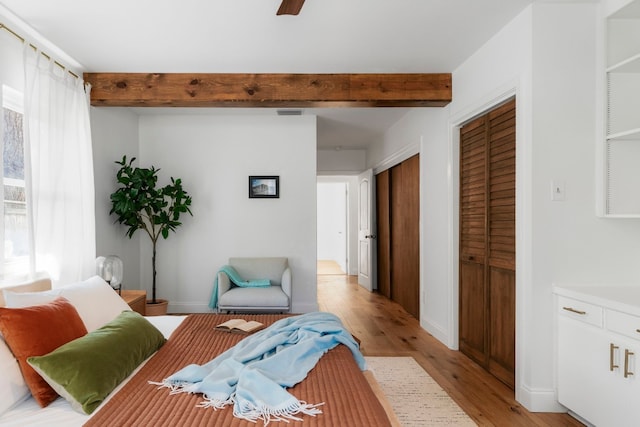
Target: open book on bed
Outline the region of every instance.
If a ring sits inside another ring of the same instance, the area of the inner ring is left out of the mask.
[[[215,329],[221,331],[232,333],[241,334],[250,334],[254,332],[258,331],[264,328],[266,326],[262,323],[257,321],[247,321],[243,319],[231,319],[216,326]]]

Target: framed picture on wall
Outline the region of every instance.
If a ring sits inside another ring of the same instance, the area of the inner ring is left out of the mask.
[[[279,176],[249,176],[249,187],[248,185],[249,198],[279,198]]]

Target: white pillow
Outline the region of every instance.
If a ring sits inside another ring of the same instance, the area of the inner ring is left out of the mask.
[[[0,415],[7,411],[7,410],[28,397],[30,392],[22,376],[20,368],[17,361],[7,346],[2,337],[0,337]]]
[[[42,292],[28,292],[22,293],[3,290],[7,307],[18,308],[42,304],[52,301],[58,296],[62,296],[68,299],[78,312],[86,327],[88,332],[95,330],[116,318],[123,310],[130,310],[129,305],[118,295],[116,291],[99,276],[93,276],[85,281]]]

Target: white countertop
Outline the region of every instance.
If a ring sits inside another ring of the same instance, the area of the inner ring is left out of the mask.
[[[555,294],[575,299],[607,308],[635,315],[640,316],[640,285],[581,285],[557,284],[552,287]]]

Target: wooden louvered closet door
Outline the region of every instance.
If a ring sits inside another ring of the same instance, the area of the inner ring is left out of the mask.
[[[462,127],[460,133],[460,246],[459,284],[460,290],[459,326],[460,350],[501,380],[513,388],[515,381],[515,169],[515,100],[511,100]]]

